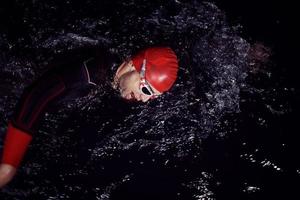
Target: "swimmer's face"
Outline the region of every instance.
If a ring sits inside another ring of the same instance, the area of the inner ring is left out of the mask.
[[[124,98],[128,100],[132,100],[146,102],[154,97],[161,95],[161,93],[159,92],[154,88],[150,85],[150,86],[154,93],[154,95],[147,95],[143,93],[140,89],[141,81],[141,77],[139,73],[135,69],[135,68],[130,60],[129,62],[124,62],[119,68],[116,74],[116,76],[118,80],[119,85],[118,86],[120,93],[120,95]]]

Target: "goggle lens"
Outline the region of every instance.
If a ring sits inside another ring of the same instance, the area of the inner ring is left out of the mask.
[[[142,86],[141,89],[142,93],[144,93],[144,94],[149,96],[152,95],[151,91],[149,91],[149,90],[146,86]]]

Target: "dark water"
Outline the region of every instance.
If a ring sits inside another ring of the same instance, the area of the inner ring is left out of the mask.
[[[136,0],[122,2],[89,0],[84,2],[35,0],[31,1],[8,1],[0,7],[1,21],[0,44],[1,142],[5,133],[7,122],[23,89],[47,69],[46,64],[56,55],[79,47],[101,45],[124,59],[142,47],[153,45],[170,45],[176,52],[180,60],[179,80],[170,92],[161,98],[146,104],[128,104],[121,100],[110,87],[104,86],[93,91],[87,97],[63,103],[60,109],[47,113],[16,177],[0,194],[1,199],[201,199],[288,199],[296,195],[299,187],[300,171],[297,140],[298,127],[296,114],[299,110],[299,92],[296,82],[296,65],[292,29],[294,16],[290,4],[281,5],[270,2],[252,2],[218,1],[214,3],[195,1],[148,1]]]

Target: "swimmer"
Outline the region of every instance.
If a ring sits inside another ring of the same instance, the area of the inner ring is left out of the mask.
[[[4,143],[0,167],[0,188],[4,186],[12,180],[33,137],[37,130],[38,121],[43,115],[48,106],[58,101],[70,98],[77,98],[87,95],[88,88],[96,86],[102,83],[107,76],[111,76],[112,87],[119,91],[121,97],[129,101],[135,101],[146,102],[152,99],[159,97],[171,88],[177,78],[178,66],[178,61],[176,55],[172,49],[168,47],[150,47],[140,51],[128,60],[123,62],[116,71],[110,74],[108,71],[110,64],[108,52],[98,51],[82,56],[73,54],[71,61],[58,64],[52,68],[26,89],[20,99],[13,116],[9,122]]]

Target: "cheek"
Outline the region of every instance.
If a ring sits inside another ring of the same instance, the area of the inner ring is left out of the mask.
[[[139,91],[140,80],[139,79],[135,79],[132,83],[132,89],[136,91]]]
[[[124,83],[126,88],[130,88],[131,90],[135,90],[139,88],[139,78],[135,76],[133,76],[129,77],[128,79],[126,79]]]
[[[135,74],[127,74],[127,75],[122,77],[120,80],[120,85],[123,90],[139,90],[139,85],[140,81],[139,76],[138,76]]]

